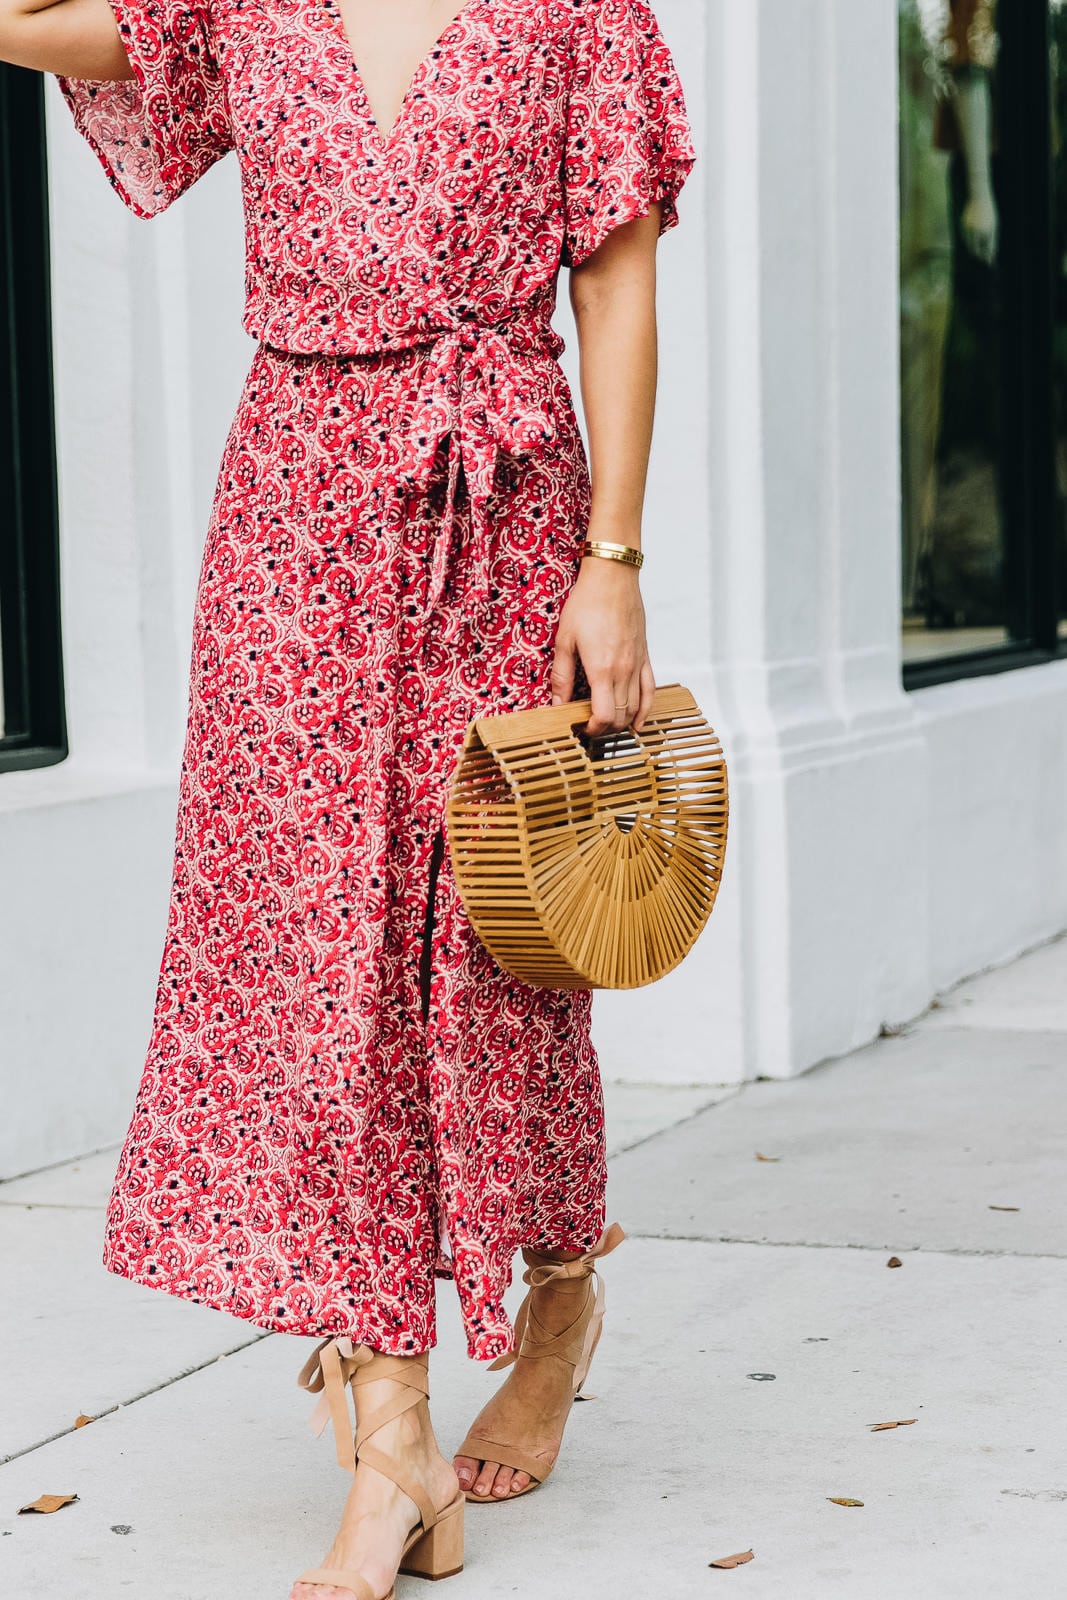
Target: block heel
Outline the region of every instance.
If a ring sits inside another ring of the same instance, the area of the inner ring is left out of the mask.
[[[461,1493],[452,1505],[440,1513],[438,1521],[426,1531],[421,1532],[401,1560],[399,1573],[437,1580],[457,1574],[462,1570],[464,1562],[464,1497]]]

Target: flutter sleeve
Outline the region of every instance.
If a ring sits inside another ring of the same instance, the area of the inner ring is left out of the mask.
[[[660,234],[678,223],[677,197],[697,157],[676,65],[647,0],[583,0],[576,21],[565,140],[563,265],[578,266],[619,225],[646,214],[654,202],[663,202]]]
[[[154,217],[182,194],[233,146],[223,75],[215,52],[210,0],[109,0],[135,77],[126,81],[98,81],[56,76],[77,128],[96,152],[118,194],[136,215]]]

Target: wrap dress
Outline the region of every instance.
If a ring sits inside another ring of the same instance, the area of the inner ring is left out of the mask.
[[[112,1272],[281,1332],[349,1336],[395,1355],[423,1351],[436,1341],[434,1277],[454,1277],[470,1356],[488,1360],[511,1349],[513,1330],[502,1302],[518,1246],[589,1250],[604,1227],[604,1111],[587,992],[526,987],[499,968],[472,931],[452,882],[443,813],[449,780],[470,718],[548,703],[555,628],[579,567],[590,507],[589,468],[552,321],[560,266],[582,263],[614,228],[662,201],[661,232],[678,222],[675,198],[696,158],[680,82],[656,18],[645,0],[470,0],[419,64],[392,129],[377,127],[335,0],[110,0],[135,76],[125,83],[58,78],[63,98],[127,207],[143,218],[160,213],[230,149],[239,163],[246,236],[245,329],[258,341],[223,451],[196,596],[170,901],[149,1048],[105,1217],[104,1264]]]

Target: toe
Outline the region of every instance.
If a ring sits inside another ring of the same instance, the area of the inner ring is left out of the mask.
[[[470,1489],[476,1478],[481,1464],[477,1459],[458,1455],[454,1459],[453,1464],[462,1490],[466,1491]]]
[[[529,1486],[531,1479],[529,1475],[523,1472],[515,1472],[512,1478],[510,1493],[514,1495],[521,1492]]]
[[[513,1468],[501,1465],[494,1479],[493,1486],[493,1493],[495,1497],[504,1498],[510,1494],[513,1474]]]
[[[499,1463],[489,1462],[484,1462],[473,1486],[473,1491],[476,1495],[488,1497],[499,1468]]]

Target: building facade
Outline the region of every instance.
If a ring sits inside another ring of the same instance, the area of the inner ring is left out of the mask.
[[[1042,323],[1020,274],[1043,239],[1052,302],[1061,269],[1055,239],[1059,5],[1019,0],[1031,31],[1012,34],[993,6],[935,1],[655,0],[680,68],[701,157],[660,250],[661,382],[647,507],[643,580],[657,681],[687,683],[722,736],[731,771],[731,833],[722,888],[711,923],[679,969],[648,989],[595,997],[596,1037],[605,1076],[654,1083],[721,1083],[796,1074],[922,1012],[941,988],[1067,928],[1067,659],[1060,659],[1055,594],[1067,595],[1055,412],[1056,304]],[[166,912],[194,590],[219,456],[253,347],[241,329],[242,243],[236,163],[222,161],[174,208],[149,224],[126,214],[48,81],[45,85],[64,701],[70,753],[50,764],[0,770],[0,1030],[7,1114],[0,1129],[0,1170],[6,1175],[96,1148],[121,1136],[146,1046]],[[1050,199],[1020,210],[1011,161],[1037,150],[1045,126]],[[578,367],[563,275],[557,319],[575,392]],[[954,150],[934,124],[947,104],[966,123]],[[967,281],[960,237],[1001,287]],[[1026,335],[1029,358],[1006,373],[993,355]],[[981,392],[1001,419],[974,418],[960,399]],[[1018,131],[1019,107],[1042,101],[1048,115]]]

